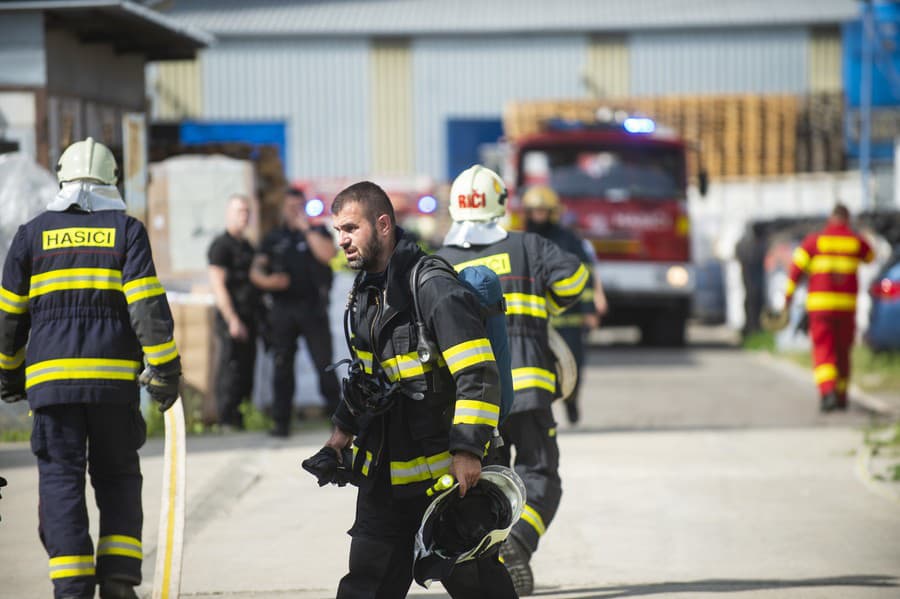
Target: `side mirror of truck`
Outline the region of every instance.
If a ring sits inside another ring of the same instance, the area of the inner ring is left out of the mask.
[[[700,194],[705,197],[707,195],[709,182],[708,178],[708,174],[706,170],[702,169],[698,171],[697,177],[698,189]]]

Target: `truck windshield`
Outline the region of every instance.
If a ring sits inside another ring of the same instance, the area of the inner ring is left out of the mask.
[[[555,148],[529,149],[523,153],[521,168],[522,179],[519,183],[524,187],[534,184],[549,184],[560,196],[572,198],[603,198],[616,201],[632,199],[682,199],[685,195],[683,154],[676,149],[660,147],[619,147],[585,148],[560,147]]]

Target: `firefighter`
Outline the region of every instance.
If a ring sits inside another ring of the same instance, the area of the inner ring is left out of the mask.
[[[591,275],[578,305],[564,314],[551,316],[550,322],[566,342],[576,361],[578,376],[572,394],[565,399],[566,416],[571,424],[576,424],[580,417],[578,398],[582,370],[585,358],[584,336],[586,331],[599,327],[600,319],[607,311],[607,303],[599,278]],[[585,266],[590,274],[593,269],[594,258],[586,251],[586,244],[575,233],[559,224],[562,207],[558,196],[550,187],[538,185],[529,188],[522,197],[522,202],[526,212],[526,231],[538,234],[552,241],[564,250],[577,256]]]
[[[856,302],[858,290],[857,269],[860,261],[871,262],[875,256],[868,243],[849,227],[850,213],[843,204],[836,204],[826,225],[820,232],[808,235],[794,253],[785,296],[785,310],[789,309],[797,283],[804,274],[808,277],[806,307],[809,317],[809,332],[813,346],[814,377],[820,392],[820,411],[825,412],[847,409],[847,391],[850,373],[850,352],[853,344],[855,331]]]
[[[441,361],[421,363],[417,351],[420,340],[413,308],[411,272],[425,253],[398,227],[388,195],[372,182],[358,182],[339,193],[332,204],[334,227],[350,267],[359,271],[352,288],[345,317],[345,335],[353,360],[343,384],[343,398],[332,418],[335,428],[325,447],[303,466],[318,475],[320,484],[337,481],[332,478],[338,464],[351,473],[358,490],[355,522],[349,532],[352,538],[348,573],[339,581],[338,599],[390,599],[406,597],[413,577],[415,535],[431,499],[426,491],[449,472],[458,482],[461,497],[476,484],[481,473],[482,459],[499,419],[500,403],[499,373],[485,328],[478,298],[451,273],[420,278],[416,291],[424,325],[442,355]],[[455,568],[441,580],[452,598],[508,599],[516,597],[513,585],[499,559],[499,546]]]
[[[515,470],[524,481],[527,491],[527,502],[522,516],[501,549],[501,554],[520,596],[533,592],[533,580],[529,560],[557,510],[561,496],[561,483],[558,472],[559,452],[556,437],[556,425],[551,409],[557,386],[553,355],[548,347],[547,318],[577,303],[589,279],[589,273],[580,259],[535,233],[508,233],[496,221],[506,213],[507,190],[497,174],[477,164],[460,174],[451,186],[450,211],[453,222],[439,253],[458,269],[477,264],[486,265],[497,273],[501,281],[507,306],[507,323],[515,398],[511,412],[499,429],[506,444],[500,451],[500,461],[509,463],[511,446],[516,448]]]
[[[125,214],[125,206],[116,187],[117,167],[111,151],[89,137],[66,148],[58,162],[59,191],[44,213],[18,228],[5,263],[0,290],[0,397],[9,402],[27,399],[34,415],[31,445],[39,466],[39,536],[49,556],[49,571],[56,598],[92,598],[98,582],[102,599],[137,597],[132,586],[141,583],[142,478],[137,451],[145,442],[146,426],[139,410],[138,378],[145,358],[149,393],[163,411],[177,400],[181,365],[173,337],[173,323],[165,292],[156,276],[147,233],[142,223]],[[87,467],[101,518],[96,551],[90,534],[84,488]]]

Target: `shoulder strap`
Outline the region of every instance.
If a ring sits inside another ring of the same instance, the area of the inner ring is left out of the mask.
[[[419,359],[423,364],[437,360],[440,351],[433,337],[427,329],[420,306],[418,293],[422,285],[427,281],[437,276],[449,276],[456,279],[456,271],[448,261],[442,257],[434,255],[425,255],[420,258],[412,269],[410,280],[410,288],[412,299],[417,337],[417,351]]]

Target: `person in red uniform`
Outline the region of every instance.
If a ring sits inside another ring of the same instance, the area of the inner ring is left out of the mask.
[[[820,409],[824,412],[847,409],[847,390],[850,373],[850,351],[854,342],[856,305],[858,289],[857,269],[860,262],[872,262],[874,255],[870,245],[849,226],[850,217],[848,209],[843,204],[836,204],[824,229],[819,232],[808,235],[794,253],[785,296],[786,310],[790,304],[798,281],[804,274],[808,277],[806,307],[809,317],[809,331],[813,347],[813,360],[815,368],[815,378],[821,397]]]

